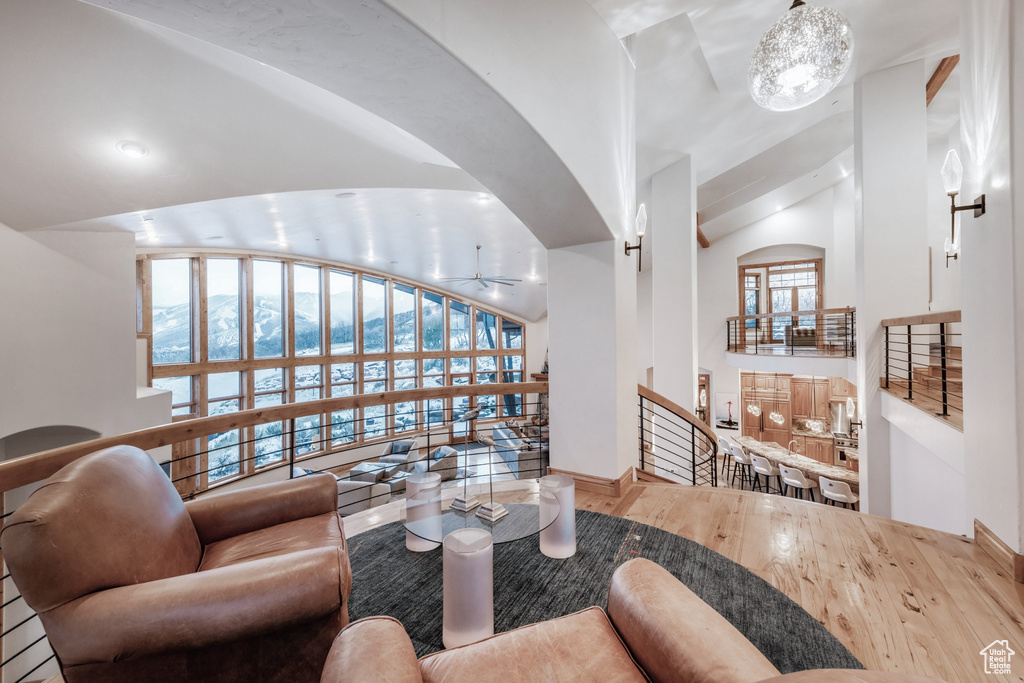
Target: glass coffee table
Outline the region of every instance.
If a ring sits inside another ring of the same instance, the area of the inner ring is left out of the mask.
[[[407,530],[419,538],[440,544],[448,534],[458,529],[477,529],[486,531],[492,535],[494,543],[499,544],[521,539],[537,534],[552,524],[558,518],[559,508],[557,498],[549,492],[541,491],[539,503],[505,503],[506,515],[492,522],[477,515],[478,507],[464,512],[450,508],[451,499],[442,499],[438,506],[437,495],[426,492],[416,494],[408,498],[400,513],[400,519]]]

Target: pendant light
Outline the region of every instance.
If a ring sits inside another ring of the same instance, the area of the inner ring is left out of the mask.
[[[778,375],[776,372],[775,377],[775,408],[769,415],[769,419],[781,426],[785,421],[784,417],[778,410]]]
[[[773,111],[789,111],[809,105],[829,92],[842,80],[850,66],[854,44],[853,31],[847,19],[833,8],[805,4],[802,0],[795,0],[788,12],[771,26],[758,43],[751,60],[748,72],[748,86],[753,99],[763,108]]]

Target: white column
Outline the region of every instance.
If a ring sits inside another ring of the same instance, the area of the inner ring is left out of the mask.
[[[651,262],[643,267],[652,269],[652,326],[654,390],[689,410],[694,410],[697,373],[697,336],[696,191],[691,158],[687,156],[654,175],[650,216]]]
[[[986,194],[986,214],[975,219],[972,212],[962,212],[959,218],[963,248],[960,256],[964,382],[964,428],[967,492],[967,525],[971,529],[976,518],[1018,553],[1024,550],[1022,539],[1021,412],[1024,407],[1024,353],[1021,342],[1024,338],[1024,214],[1024,55],[1018,48],[1024,25],[1024,4],[1018,0],[967,0],[961,4],[961,150],[966,175],[957,203],[970,205],[981,192]]]
[[[927,191],[927,123],[924,92],[926,79],[923,62],[917,61],[863,76],[855,85],[855,131],[856,257],[857,291],[856,311],[859,408],[864,425],[860,432],[860,487],[863,511],[888,517],[891,513],[890,440],[888,422],[882,418],[879,379],[884,373],[884,334],[879,322],[885,318],[928,313]]]
[[[611,479],[619,477],[637,461],[638,400],[636,384],[636,253],[625,255],[623,240],[613,240],[548,251],[548,285],[551,440],[551,468]]]

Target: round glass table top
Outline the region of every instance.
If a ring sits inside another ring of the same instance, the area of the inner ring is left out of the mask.
[[[475,496],[482,504],[466,511],[451,508],[453,500],[446,497],[442,499],[437,490],[421,492],[409,497],[401,508],[400,519],[407,530],[416,536],[425,540],[440,543],[446,535],[458,529],[473,528],[484,530],[490,533],[495,544],[517,540],[536,534],[553,523],[558,518],[559,508],[557,498],[549,492],[540,491],[540,503],[496,503],[508,512],[493,522],[477,514],[491,502],[486,496]]]

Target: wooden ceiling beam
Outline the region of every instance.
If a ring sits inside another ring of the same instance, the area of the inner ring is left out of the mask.
[[[700,227],[700,223],[699,212],[696,219],[697,223],[697,241],[699,245],[703,248],[709,248],[710,243],[706,237],[703,233]]]
[[[928,106],[942,87],[949,76],[960,60],[959,54],[947,57],[941,60],[938,66],[926,85],[926,106]]]

